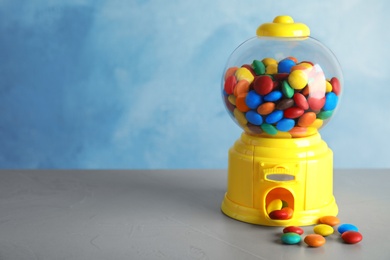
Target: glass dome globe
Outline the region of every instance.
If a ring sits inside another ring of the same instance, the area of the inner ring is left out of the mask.
[[[334,54],[325,46],[315,39],[309,36],[309,30],[304,24],[294,23],[291,17],[285,16],[280,16],[275,18],[273,23],[264,24],[259,27],[256,36],[246,41],[236,48],[229,58],[223,73],[221,91],[224,103],[228,112],[234,121],[248,134],[252,135],[278,138],[305,137],[315,134],[329,122],[338,106],[342,92],[343,80],[340,66]]]

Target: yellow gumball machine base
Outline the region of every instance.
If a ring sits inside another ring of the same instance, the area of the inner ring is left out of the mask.
[[[338,208],[333,193],[333,153],[318,133],[306,137],[296,138],[272,138],[252,136],[244,132],[229,151],[227,191],[221,206],[223,213],[232,218],[249,223],[270,226],[287,226],[291,225],[304,226],[318,223],[320,217],[328,215],[337,216]],[[285,205],[292,209],[293,214],[287,219],[272,219],[267,211],[271,202],[280,199]]]

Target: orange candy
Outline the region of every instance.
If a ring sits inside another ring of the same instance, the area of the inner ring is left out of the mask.
[[[304,239],[304,241],[308,246],[313,247],[319,247],[325,244],[326,241],[324,237],[320,235],[316,234],[308,234]]]
[[[225,74],[224,80],[225,78],[225,80],[230,76],[234,75],[236,71],[238,68],[239,67],[231,67],[229,68],[228,68]]]
[[[236,97],[241,94],[246,93],[249,91],[250,84],[249,83],[247,80],[241,80],[235,85],[234,90],[234,94]]]
[[[291,71],[298,70],[303,70],[303,71],[307,70],[307,67],[303,65],[298,65],[300,64],[292,66]]]
[[[292,208],[288,207],[285,207],[281,209],[286,212],[287,212],[287,219],[291,219],[293,215],[294,210]]]
[[[316,118],[316,114],[313,112],[306,112],[300,117],[298,121],[298,125],[302,127],[307,127],[311,125],[315,120]]]
[[[305,127],[301,127],[298,126],[294,127],[288,132],[294,136],[302,136],[306,134],[307,130],[307,128]]]
[[[257,112],[261,115],[266,115],[270,114],[273,110],[274,112],[275,107],[275,103],[271,102],[268,102],[264,103],[257,108]]]
[[[340,221],[337,217],[333,216],[324,216],[319,219],[319,223],[324,224],[326,224],[330,226],[335,226],[339,224],[340,222]]]
[[[242,112],[246,112],[250,110],[250,109],[246,104],[245,99],[247,95],[247,93],[243,93],[239,95],[238,95],[236,99],[236,106],[238,110]]]
[[[290,56],[285,59],[289,59],[293,61],[295,62],[293,63],[297,63],[298,62],[297,58],[293,57],[294,56]]]

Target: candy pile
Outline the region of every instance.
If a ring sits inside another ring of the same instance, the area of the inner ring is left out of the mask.
[[[310,247],[320,247],[326,243],[325,237],[332,235],[334,232],[334,226],[339,225],[340,221],[337,217],[333,216],[324,216],[319,219],[319,225],[314,226],[313,230],[314,234],[310,234],[306,235],[303,241]],[[358,230],[356,226],[352,224],[342,224],[338,226],[337,231],[341,234],[341,238],[345,243],[350,244],[354,244],[358,243],[363,239],[362,235]],[[301,236],[305,231],[300,227],[294,226],[288,226],[283,229],[283,234],[281,237],[281,241],[285,244],[291,245],[300,243],[302,239]]]
[[[341,86],[337,76],[327,80],[321,67],[317,64],[307,61],[298,62],[295,57],[288,57],[278,62],[272,58],[265,58],[261,60],[255,60],[250,64],[245,64],[240,67],[231,67],[226,70],[224,78],[223,93],[226,106],[233,116],[246,132],[258,135],[264,134],[275,135],[279,132],[287,132],[293,137],[305,136],[316,131],[323,125],[324,120],[329,119],[338,103],[338,98],[341,92]]]
[[[292,208],[288,206],[287,202],[283,201],[279,199],[274,199],[268,204],[267,208],[267,212],[270,218],[274,220],[287,220],[292,218],[294,212]]]

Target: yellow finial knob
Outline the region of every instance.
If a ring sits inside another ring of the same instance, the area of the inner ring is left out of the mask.
[[[301,23],[295,23],[292,17],[284,15],[285,16],[278,16],[274,18],[273,23],[266,23],[259,26],[256,32],[257,36],[280,37],[306,37],[310,36],[310,29],[305,24]]]

